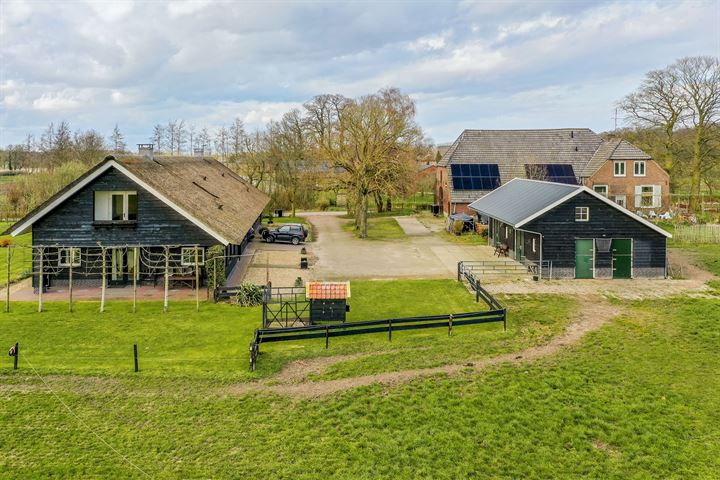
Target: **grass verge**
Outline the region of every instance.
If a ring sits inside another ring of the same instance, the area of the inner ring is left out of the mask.
[[[391,217],[370,217],[368,220],[368,235],[366,238],[370,240],[394,240],[406,238],[407,236],[395,219]],[[346,222],[342,225],[344,230],[355,235],[359,234],[355,227],[354,222]]]

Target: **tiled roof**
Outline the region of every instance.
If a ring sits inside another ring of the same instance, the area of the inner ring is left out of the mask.
[[[447,166],[454,163],[481,163],[498,164],[502,184],[514,179],[526,177],[525,164],[568,164],[572,166],[576,176],[586,178],[592,175],[606,161],[611,158],[638,159],[649,159],[649,156],[626,141],[611,140],[606,142],[592,130],[585,128],[567,128],[561,129],[515,130],[465,130],[443,155],[438,166]],[[485,193],[481,191],[455,191],[452,184],[452,173],[448,172],[451,196],[453,203],[469,203]]]
[[[345,299],[350,298],[350,286],[349,282],[308,282],[306,285],[306,297],[309,299]]]

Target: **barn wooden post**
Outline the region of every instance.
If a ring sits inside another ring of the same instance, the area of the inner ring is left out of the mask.
[[[132,312],[134,313],[136,312],[137,298],[137,280],[139,273],[139,247],[134,247],[133,264],[133,301]]]
[[[102,246],[101,251],[102,259],[101,292],[101,297],[100,312],[104,312],[105,308],[106,290],[107,279],[106,252],[106,248]]]
[[[168,305],[169,283],[169,247],[165,246],[165,263],[164,286],[164,296],[163,311],[166,312],[168,311]]]
[[[74,250],[72,247],[69,252],[70,253],[69,264],[68,290],[69,298],[69,310],[72,314],[73,310],[73,270],[74,254]]]
[[[9,244],[7,247],[7,269],[6,274],[7,272],[6,279],[6,300],[5,311],[8,312],[10,311],[10,291],[11,269],[11,247]]]
[[[199,292],[199,286],[200,288],[199,281],[200,277],[199,272],[199,248],[196,244],[195,249],[195,273],[196,307],[196,311],[199,311],[200,307]]]
[[[43,284],[44,278],[43,280],[44,258],[44,247],[40,247],[39,250],[40,257],[39,268],[38,277],[39,275],[38,296],[38,312],[42,312],[43,308]]]

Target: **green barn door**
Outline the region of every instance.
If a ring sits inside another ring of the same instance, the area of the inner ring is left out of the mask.
[[[576,260],[575,277],[579,279],[586,279],[593,278],[593,239],[577,239],[575,248],[576,252]]]
[[[632,239],[613,239],[611,245],[613,261],[613,278],[626,279],[631,278],[632,266]]]

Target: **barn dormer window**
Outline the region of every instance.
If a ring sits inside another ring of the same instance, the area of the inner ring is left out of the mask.
[[[137,221],[137,193],[133,191],[95,191],[95,214],[94,221],[101,221],[120,222],[123,221]]]
[[[589,221],[589,207],[576,207],[575,210],[575,221],[580,222],[585,222]]]

